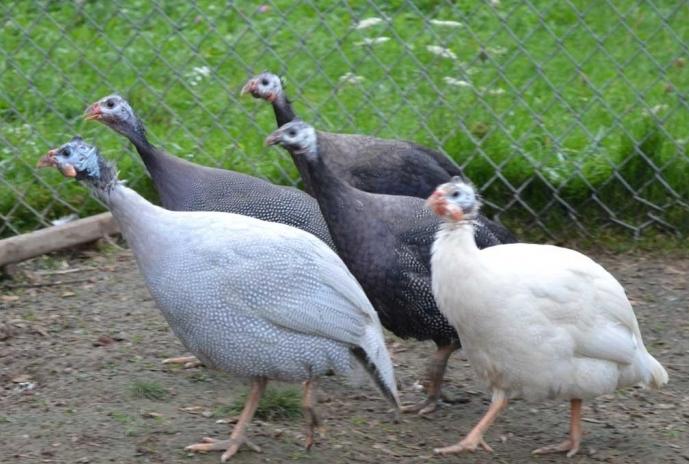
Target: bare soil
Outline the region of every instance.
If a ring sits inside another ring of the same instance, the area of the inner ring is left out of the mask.
[[[22,263],[18,278],[0,283],[0,462],[5,463],[189,463],[218,463],[220,454],[190,455],[183,448],[205,436],[224,437],[229,431],[226,409],[248,391],[245,381],[217,371],[162,365],[161,359],[185,353],[151,300],[128,250],[104,252],[84,251]],[[593,251],[593,255],[621,280],[632,300],[649,350],[667,367],[671,382],[663,391],[625,390],[584,404],[585,440],[581,454],[569,461],[562,456],[531,457],[531,449],[561,441],[568,429],[568,404],[557,402],[533,404],[515,400],[486,436],[496,453],[433,458],[432,448],[453,443],[480,418],[490,399],[461,353],[452,357],[445,389],[449,396],[469,400],[461,404],[445,404],[429,418],[404,415],[402,423],[393,424],[387,405],[370,385],[354,386],[337,377],[324,378],[320,385],[319,410],[326,430],[309,453],[303,449],[303,424],[300,418],[254,421],[249,434],[264,451],[260,454],[244,448],[232,461],[240,463],[279,462],[381,463],[390,462],[543,462],[676,463],[689,461],[689,259],[637,252],[613,255]],[[389,337],[404,402],[423,399],[417,383],[433,345]],[[141,381],[162,386],[163,399],[144,399],[133,391]]]

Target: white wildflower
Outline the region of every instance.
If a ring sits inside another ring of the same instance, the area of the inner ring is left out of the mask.
[[[507,50],[505,47],[489,47],[486,50],[489,54],[498,55],[506,54]]]
[[[502,95],[506,93],[505,89],[501,88],[497,87],[499,88],[492,89],[488,89],[487,92],[489,95],[493,95],[497,96],[498,95]]]
[[[378,17],[370,17],[372,18],[367,18],[362,20],[358,23],[356,24],[354,28],[357,29],[363,29],[374,26],[380,24],[384,22],[384,20]]]
[[[205,77],[209,76],[211,71],[209,67],[205,66],[200,66],[202,67],[195,67],[193,68],[193,72],[198,75]]]
[[[347,72],[347,73],[343,75],[339,78],[339,82],[345,84],[353,84],[355,85],[360,83],[364,81],[364,77],[360,76],[361,75],[356,75],[350,72]]]
[[[211,69],[207,66],[203,66],[199,67],[193,67],[191,72],[189,74],[189,83],[191,86],[195,86],[199,84],[202,80],[210,75]]]
[[[451,77],[447,76],[443,78],[443,79],[446,84],[455,86],[460,87],[472,87],[472,84],[464,80],[458,79]]]
[[[364,38],[363,41],[355,43],[355,45],[359,46],[368,45],[374,45],[384,43],[390,40],[390,37],[381,36],[381,37],[368,38]]]
[[[646,115],[657,115],[662,112],[668,109],[668,105],[666,104],[658,104],[649,109],[646,109],[642,112]]]
[[[431,19],[429,22],[433,25],[446,27],[450,27],[457,28],[463,26],[461,22],[449,20],[441,20]]]
[[[450,49],[435,45],[428,45],[426,48],[429,52],[438,56],[445,58],[456,60],[457,56]]]

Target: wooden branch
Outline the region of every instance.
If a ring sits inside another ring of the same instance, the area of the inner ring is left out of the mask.
[[[94,241],[104,236],[118,233],[119,229],[111,214],[107,212],[61,225],[47,228],[2,240],[0,240],[0,266],[15,263],[47,253]]]

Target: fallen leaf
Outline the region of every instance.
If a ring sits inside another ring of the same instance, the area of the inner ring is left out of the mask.
[[[115,339],[107,335],[102,335],[98,337],[98,338],[94,343],[93,341],[93,346],[99,347],[102,346],[106,346],[111,344],[115,342]]]
[[[75,293],[70,291],[65,291],[67,292],[62,293],[61,297],[63,298],[75,296],[76,295]]]
[[[3,302],[7,303],[17,301],[19,300],[19,297],[15,295],[2,295],[0,298]]]
[[[12,382],[17,383],[23,383],[28,382],[31,377],[30,375],[26,374],[21,374],[11,379]]]

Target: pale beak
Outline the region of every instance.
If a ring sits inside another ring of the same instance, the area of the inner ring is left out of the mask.
[[[280,135],[276,132],[273,133],[266,137],[265,142],[264,142],[266,146],[270,146],[278,144],[280,139]]]
[[[100,120],[102,117],[102,112],[99,103],[95,103],[89,107],[86,111],[83,117],[84,117],[85,120]]]
[[[240,93],[240,97],[241,96],[247,93],[251,93],[255,92],[256,88],[256,80],[254,79],[250,79],[242,88]]]
[[[57,151],[54,149],[48,151],[48,153],[39,159],[36,165],[37,168],[41,168],[50,167],[56,166],[56,162],[55,157]]]

